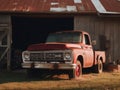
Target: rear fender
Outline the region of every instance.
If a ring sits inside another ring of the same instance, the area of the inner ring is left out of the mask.
[[[101,60],[103,63],[103,57],[100,55],[99,54],[95,60],[95,65],[98,64],[98,60]]]

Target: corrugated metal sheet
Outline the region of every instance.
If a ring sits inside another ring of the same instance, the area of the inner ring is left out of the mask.
[[[112,12],[120,12],[120,0],[100,0],[103,5],[107,11]]]
[[[74,13],[89,12],[95,12],[97,11],[91,0],[0,0],[0,12],[20,12],[22,13],[27,12],[38,13],[53,12],[70,12]],[[99,0],[102,4],[106,11],[113,12],[120,12],[120,1],[118,0]]]
[[[1,5],[0,6],[0,11],[3,12],[38,12],[36,13],[45,12],[94,12],[96,11],[93,5],[90,0],[0,0]]]
[[[110,1],[106,0],[102,1],[104,0],[91,0],[97,11],[99,15],[106,15],[104,14],[109,15],[120,15],[120,9],[119,11],[120,5],[120,1],[116,0],[117,1],[113,0]],[[116,5],[118,6],[113,6]],[[112,2],[113,1],[115,2]],[[115,5],[112,5],[113,4]]]

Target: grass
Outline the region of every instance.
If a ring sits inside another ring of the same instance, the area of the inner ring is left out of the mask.
[[[5,72],[0,72],[0,90],[37,90],[35,89],[40,90],[120,90],[120,73],[116,72],[105,72],[101,74],[96,74],[92,73],[86,74],[83,75],[80,80],[68,80],[68,76],[67,75],[55,76],[51,77],[53,78],[42,79],[38,77],[30,78],[29,79],[26,75],[26,72],[24,71],[19,71],[7,72],[3,71]]]

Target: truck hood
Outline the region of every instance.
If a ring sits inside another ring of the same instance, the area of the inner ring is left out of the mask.
[[[73,44],[59,43],[43,43],[41,44],[33,44],[29,46],[27,50],[34,51],[47,50],[59,50],[70,49],[77,48],[81,48],[80,44]]]

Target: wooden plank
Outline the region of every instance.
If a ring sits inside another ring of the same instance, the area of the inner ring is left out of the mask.
[[[6,47],[7,49],[7,45],[0,45],[0,47]]]
[[[87,16],[82,16],[80,17],[75,17],[74,22],[75,25],[74,30],[83,30],[89,32],[89,17]]]
[[[94,25],[95,27],[94,18],[91,16],[89,20],[89,30],[91,37],[92,40],[95,40],[95,29]]]
[[[7,42],[8,47],[7,60],[7,70],[10,71],[11,63],[11,47],[12,35],[12,26],[11,17],[9,15],[9,19],[8,19],[10,24],[8,25],[10,25],[9,28],[7,39],[7,41],[8,43]]]
[[[96,45],[96,49],[99,50],[100,50],[100,46],[99,37],[99,22],[97,21],[95,21],[95,27],[94,25],[95,31],[95,36],[97,44]]]
[[[111,42],[110,35],[110,29],[108,21],[105,21],[104,26],[104,30],[106,38],[107,41],[109,41],[105,43],[106,53],[106,60],[107,62],[111,62],[111,45],[110,42]],[[108,48],[109,46],[110,48]],[[107,45],[106,46],[106,44],[107,44]]]
[[[1,56],[0,58],[0,62],[7,53],[9,49],[7,47]]]
[[[0,36],[0,41],[2,41],[5,36],[6,36],[8,31],[5,30]]]
[[[9,17],[9,15],[0,15],[0,24],[8,25],[4,27],[8,27],[10,23],[9,20],[10,22]]]
[[[117,22],[114,22],[114,56],[116,58],[114,58],[116,62],[118,58],[119,60],[119,49],[118,51],[119,47],[119,38],[118,37],[120,32],[119,27]]]
[[[120,19],[118,22],[118,43],[119,41],[118,45],[119,43],[118,54],[118,58],[120,61]]]
[[[110,35],[109,34],[110,42],[110,53],[109,51],[112,62],[114,61],[114,31],[112,26],[112,22],[110,22],[110,24],[108,20],[109,33]]]

